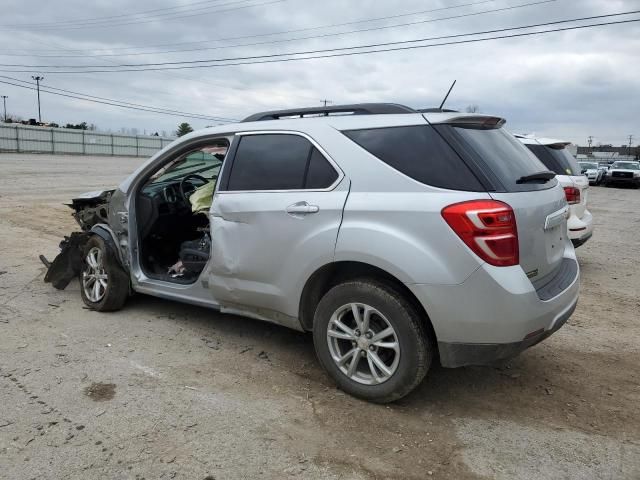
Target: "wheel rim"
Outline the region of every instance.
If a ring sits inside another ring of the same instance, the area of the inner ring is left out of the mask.
[[[85,268],[82,274],[82,284],[85,295],[91,302],[96,303],[100,301],[105,296],[108,283],[108,276],[104,268],[102,250],[96,246],[90,249],[85,258]]]
[[[392,325],[383,314],[371,306],[360,303],[349,303],[337,309],[331,317],[327,331],[327,340],[330,353],[333,360],[342,373],[355,382],[367,385],[375,385],[383,383],[391,378],[397,369],[400,358],[400,347],[397,335]]]

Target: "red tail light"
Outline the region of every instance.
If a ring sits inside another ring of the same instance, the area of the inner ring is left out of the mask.
[[[492,265],[499,266],[510,266],[519,264],[519,256],[518,237],[514,212],[508,204],[492,200],[475,200],[449,205],[442,210],[442,215],[447,223],[472,251],[483,260]]]
[[[580,191],[578,188],[574,187],[564,187],[565,194],[567,202],[570,204],[576,204],[580,203]]]

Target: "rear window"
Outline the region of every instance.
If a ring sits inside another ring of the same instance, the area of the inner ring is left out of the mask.
[[[373,155],[396,170],[424,184],[447,189],[469,191],[484,191],[482,185],[458,155],[431,126],[426,125],[393,127],[345,131],[342,133]]]
[[[451,129],[464,148],[470,148],[474,154],[474,159],[483,170],[489,170],[502,184],[507,191],[527,191],[545,189],[555,185],[556,181],[517,183],[520,178],[549,169],[518,140],[502,128],[486,129],[450,126]]]
[[[580,169],[575,158],[564,148],[558,148],[545,145],[535,144],[526,144],[526,147],[536,155],[548,169],[559,175],[580,175]]]

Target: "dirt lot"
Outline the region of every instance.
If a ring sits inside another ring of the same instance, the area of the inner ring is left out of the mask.
[[[417,391],[397,404],[381,406],[361,402],[337,391],[314,358],[311,336],[255,321],[143,296],[134,297],[120,313],[102,314],[84,310],[76,283],[61,292],[42,282],[44,269],[36,255],[55,256],[60,238],[75,227],[64,203],[74,194],[115,184],[140,163],[140,159],[0,155],[0,477],[10,479],[84,479],[91,478],[138,479],[342,478],[349,479],[495,478],[640,479],[640,199],[640,190],[591,187],[589,199],[597,230],[593,239],[578,250],[582,271],[582,292],[578,309],[565,327],[545,342],[502,367],[450,369],[434,368]]]

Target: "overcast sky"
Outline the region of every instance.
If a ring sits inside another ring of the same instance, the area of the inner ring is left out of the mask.
[[[43,73],[54,69],[35,65],[105,65],[183,61],[249,56],[344,47],[459,34],[612,13],[640,10],[640,0],[558,0],[518,7],[541,0],[348,0],[136,0],[68,0],[53,2],[46,0],[4,0],[0,22],[0,64],[28,64],[26,68],[2,66],[0,74],[27,81],[37,73],[46,77],[41,85],[144,105],[235,119],[263,110],[318,105],[322,98],[337,103],[394,102],[416,107],[437,106],[454,78],[458,81],[446,107],[462,109],[471,104],[479,105],[480,111],[505,117],[510,131],[537,134],[585,144],[588,135],[594,136],[594,143],[626,144],[629,133],[640,141],[640,23],[634,23],[467,44],[314,60],[153,72],[87,73]],[[95,123],[101,131],[135,127],[141,132],[172,132],[179,122],[188,121],[197,129],[216,122],[116,108],[42,93],[42,121]],[[27,119],[37,117],[36,92],[0,83],[0,95],[7,95],[8,112]],[[204,50],[132,55],[123,54],[195,49]],[[413,22],[417,24],[382,29],[377,28]],[[80,24],[72,21],[109,17]],[[639,13],[616,19],[640,18]],[[373,31],[342,34],[367,28]],[[68,56],[43,58],[33,55]],[[333,34],[322,38],[299,38]],[[464,18],[442,19],[466,14]],[[21,69],[29,72],[6,73]],[[337,27],[330,25],[357,22]]]

